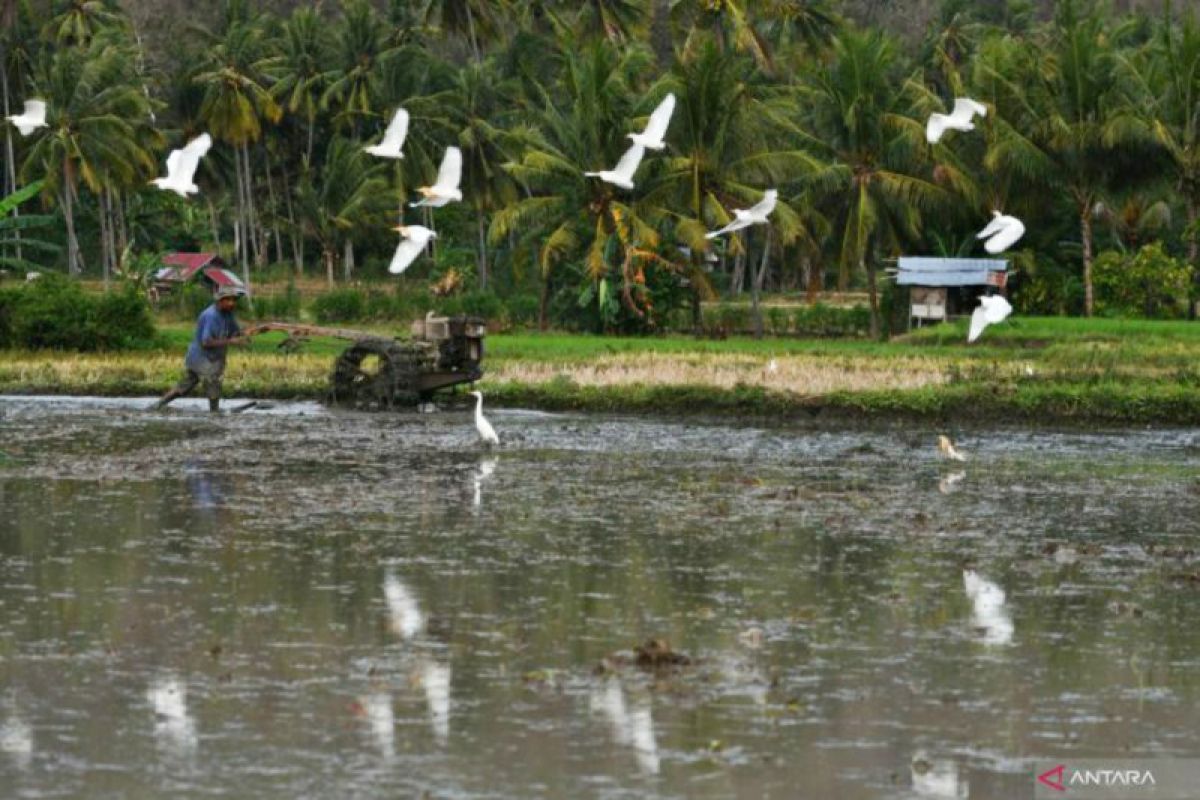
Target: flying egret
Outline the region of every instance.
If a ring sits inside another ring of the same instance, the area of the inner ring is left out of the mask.
[[[643,145],[634,143],[622,156],[614,169],[595,172],[584,172],[584,176],[595,177],[629,191],[634,188],[633,177],[643,157],[645,150]]]
[[[669,93],[660,103],[652,113],[646,126],[642,133],[631,133],[627,135],[635,144],[640,145],[646,149],[656,151],[664,149],[665,145],[664,138],[676,103],[676,99],[673,93]]]
[[[954,445],[948,437],[944,435],[938,435],[938,448],[942,456],[950,460],[959,461],[966,461],[966,456],[956,449]]]
[[[927,141],[931,144],[937,143],[947,128],[962,131],[970,131],[975,128],[971,118],[975,115],[986,116],[988,108],[983,104],[969,98],[956,98],[951,114],[932,113],[927,123],[926,132]]]
[[[25,101],[24,112],[20,115],[10,115],[6,119],[16,126],[22,136],[28,136],[39,128],[47,127],[46,118],[46,102],[39,99],[30,99]]]
[[[397,275],[403,273],[420,254],[424,251],[430,240],[437,237],[436,232],[426,227],[419,225],[409,225],[392,228],[403,236],[396,250],[388,271]]]
[[[999,295],[983,296],[979,297],[980,305],[972,313],[968,336],[968,344],[977,340],[987,325],[1002,322],[1012,312],[1012,307],[1004,297]]]
[[[364,147],[365,152],[378,157],[393,159],[403,159],[401,149],[406,137],[409,123],[409,113],[403,108],[398,108],[387,128],[380,144]]]
[[[167,176],[154,179],[150,182],[161,189],[173,191],[186,199],[188,195],[199,191],[193,180],[199,161],[209,150],[212,144],[212,140],[209,134],[205,133],[188,142],[183,148],[171,151],[166,161]]]
[[[963,573],[964,589],[973,606],[973,624],[984,631],[984,640],[985,644],[1004,645],[1011,643],[1014,631],[1011,615],[1006,607],[1006,595],[1002,588],[995,583],[982,577],[974,569],[964,569]]]
[[[492,445],[498,445],[499,441],[498,437],[493,427],[484,417],[482,413],[482,404],[483,400],[481,392],[477,391],[473,391],[469,393],[477,398],[477,402],[474,414],[475,424],[481,439],[485,444]]]
[[[414,207],[422,206],[441,207],[451,202],[462,200],[462,194],[459,188],[462,169],[462,154],[458,147],[451,146],[446,149],[435,183],[431,186],[418,187],[418,191],[423,195],[423,199],[410,205]]]
[[[993,219],[984,229],[977,234],[977,239],[986,239],[985,248],[989,254],[997,254],[1006,250],[1022,237],[1025,232],[1025,226],[1020,220],[1013,216],[1003,215],[999,210],[993,210]]]
[[[706,239],[713,239],[726,233],[742,229],[755,224],[765,224],[769,215],[773,212],[776,204],[778,192],[774,189],[765,190],[762,201],[748,209],[734,209],[734,220],[721,229],[705,234]]]

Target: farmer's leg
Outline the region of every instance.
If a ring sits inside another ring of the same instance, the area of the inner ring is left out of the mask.
[[[204,379],[205,390],[208,398],[210,412],[219,412],[219,407],[223,376],[223,372],[219,372]]]
[[[200,381],[200,376],[192,370],[187,369],[184,376],[179,383],[164,394],[155,405],[154,408],[162,408],[177,398],[185,395],[195,388]]]

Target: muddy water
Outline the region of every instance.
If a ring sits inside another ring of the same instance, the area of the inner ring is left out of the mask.
[[[146,415],[131,401],[6,399],[0,401],[0,779],[6,797],[757,797],[1030,797],[1032,760],[1060,756],[1200,756],[1200,431],[950,430],[971,460],[951,466],[937,458],[932,429],[916,427],[832,428],[492,412],[504,445],[495,455],[480,451],[464,410],[422,416],[334,414],[313,405],[282,405],[214,419],[192,407]],[[690,663],[655,670],[639,668],[633,648],[660,638]]]

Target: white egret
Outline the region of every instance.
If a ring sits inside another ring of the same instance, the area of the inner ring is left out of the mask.
[[[956,98],[951,114],[932,113],[927,123],[926,130],[927,141],[931,144],[937,143],[947,128],[962,131],[970,131],[975,128],[971,118],[975,115],[986,116],[987,112],[986,106],[970,98]]]
[[[393,159],[403,159],[401,149],[406,137],[409,123],[409,113],[403,108],[398,108],[387,128],[380,144],[364,147],[365,152],[378,157]]]
[[[1003,214],[997,210],[993,210],[993,219],[986,227],[977,234],[977,239],[986,239],[985,250],[991,254],[998,254],[1006,250],[1022,237],[1025,232],[1025,225],[1015,217]]]
[[[583,172],[586,177],[597,177],[606,182],[627,190],[634,189],[633,177],[645,152],[645,148],[640,144],[634,144],[624,153],[613,170],[605,170],[597,172]]]
[[[1001,322],[1008,317],[1013,308],[1004,297],[999,295],[979,297],[980,305],[972,312],[968,335],[968,344],[977,340],[987,325]]]
[[[188,195],[198,192],[198,188],[193,181],[200,159],[208,152],[212,144],[212,140],[209,134],[205,133],[188,142],[183,148],[171,151],[166,161],[167,176],[154,179],[150,182],[160,189],[173,191],[186,199]]]
[[[390,619],[390,626],[394,633],[406,640],[412,638],[425,629],[425,618],[414,595],[403,581],[398,578],[389,570],[385,575],[383,589]]]
[[[473,391],[469,393],[478,399],[477,401],[474,413],[475,424],[481,440],[486,444],[492,446],[499,445],[499,439],[493,427],[484,417],[482,413],[482,404],[483,400],[481,392],[477,391]]]
[[[658,151],[664,149],[665,145],[664,138],[676,103],[676,99],[673,93],[669,93],[660,103],[652,113],[646,126],[642,133],[631,133],[627,135],[635,144],[640,145],[646,149]]]
[[[959,461],[966,461],[965,455],[958,451],[950,439],[944,435],[938,435],[938,448],[942,456],[950,460]]]
[[[462,169],[462,155],[459,148],[452,146],[446,149],[435,183],[431,186],[418,187],[418,191],[423,195],[423,200],[409,204],[414,207],[422,206],[441,207],[451,202],[462,200],[462,194],[459,188]]]
[[[984,643],[994,645],[1005,645],[1011,643],[1014,631],[1014,626],[1006,604],[1006,593],[995,583],[982,577],[973,569],[964,569],[963,573],[964,589],[973,606],[973,623],[976,628],[983,630]]]
[[[22,136],[28,136],[39,128],[47,127],[46,118],[46,102],[40,99],[27,99],[24,105],[24,112],[20,115],[10,115],[6,119],[17,127]]]
[[[735,209],[733,213],[735,219],[721,229],[706,233],[706,239],[713,239],[726,233],[738,230],[757,224],[766,224],[768,216],[772,213],[776,205],[778,192],[774,188],[765,191],[761,201],[748,209]]]
[[[402,238],[396,250],[388,271],[393,274],[402,274],[425,249],[431,239],[437,238],[436,232],[424,226],[418,225],[409,225],[392,228],[401,234]]]
[[[939,480],[938,487],[939,492],[943,494],[948,494],[952,492],[957,485],[965,478],[966,474],[964,471],[956,471],[946,475]]]

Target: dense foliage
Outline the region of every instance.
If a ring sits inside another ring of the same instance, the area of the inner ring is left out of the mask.
[[[7,188],[42,180],[45,208],[62,216],[62,250],[52,266],[77,274],[110,274],[141,254],[176,249],[217,250],[253,278],[283,264],[335,283],[385,276],[398,222],[430,224],[440,232],[434,248],[401,279],[402,292],[425,293],[427,285],[448,280],[464,308],[519,297],[522,311],[572,328],[652,331],[681,308],[700,326],[700,301],[752,291],[867,288],[877,310],[888,260],[902,253],[981,254],[975,235],[996,207],[1025,219],[1029,232],[1010,254],[1019,272],[1011,292],[1020,311],[1047,313],[1182,313],[1196,288],[1200,215],[1200,25],[1189,9],[1124,16],[1098,0],[922,1],[927,27],[903,37],[866,13],[879,4],[805,0],[763,2],[483,0],[436,2],[257,3],[233,0],[166,37],[144,3],[112,0],[7,0],[0,15],[5,103],[39,95],[49,102],[49,127],[25,139],[7,126]],[[647,153],[633,191],[624,193],[581,173],[613,166],[650,111],[669,90],[679,99],[664,151]],[[206,130],[216,143],[196,174],[201,194],[187,201],[147,186],[170,150]],[[452,143],[464,151],[463,202],[431,212],[406,207]],[[1152,301],[1104,300],[1113,264],[1154,241],[1163,257],[1145,258]],[[924,121],[964,94],[986,103],[990,112],[971,133],[951,132],[932,147],[924,139]],[[776,186],[782,199],[770,225],[710,243],[702,235]],[[402,162],[364,154],[401,104],[413,116]],[[1154,264],[1182,264],[1188,280],[1157,280]]]
[[[100,294],[86,292],[79,284],[54,274],[48,274],[21,287],[0,289],[0,348],[55,349],[81,351],[120,350],[148,346],[155,343],[155,329],[148,304],[143,295],[131,289]]]

